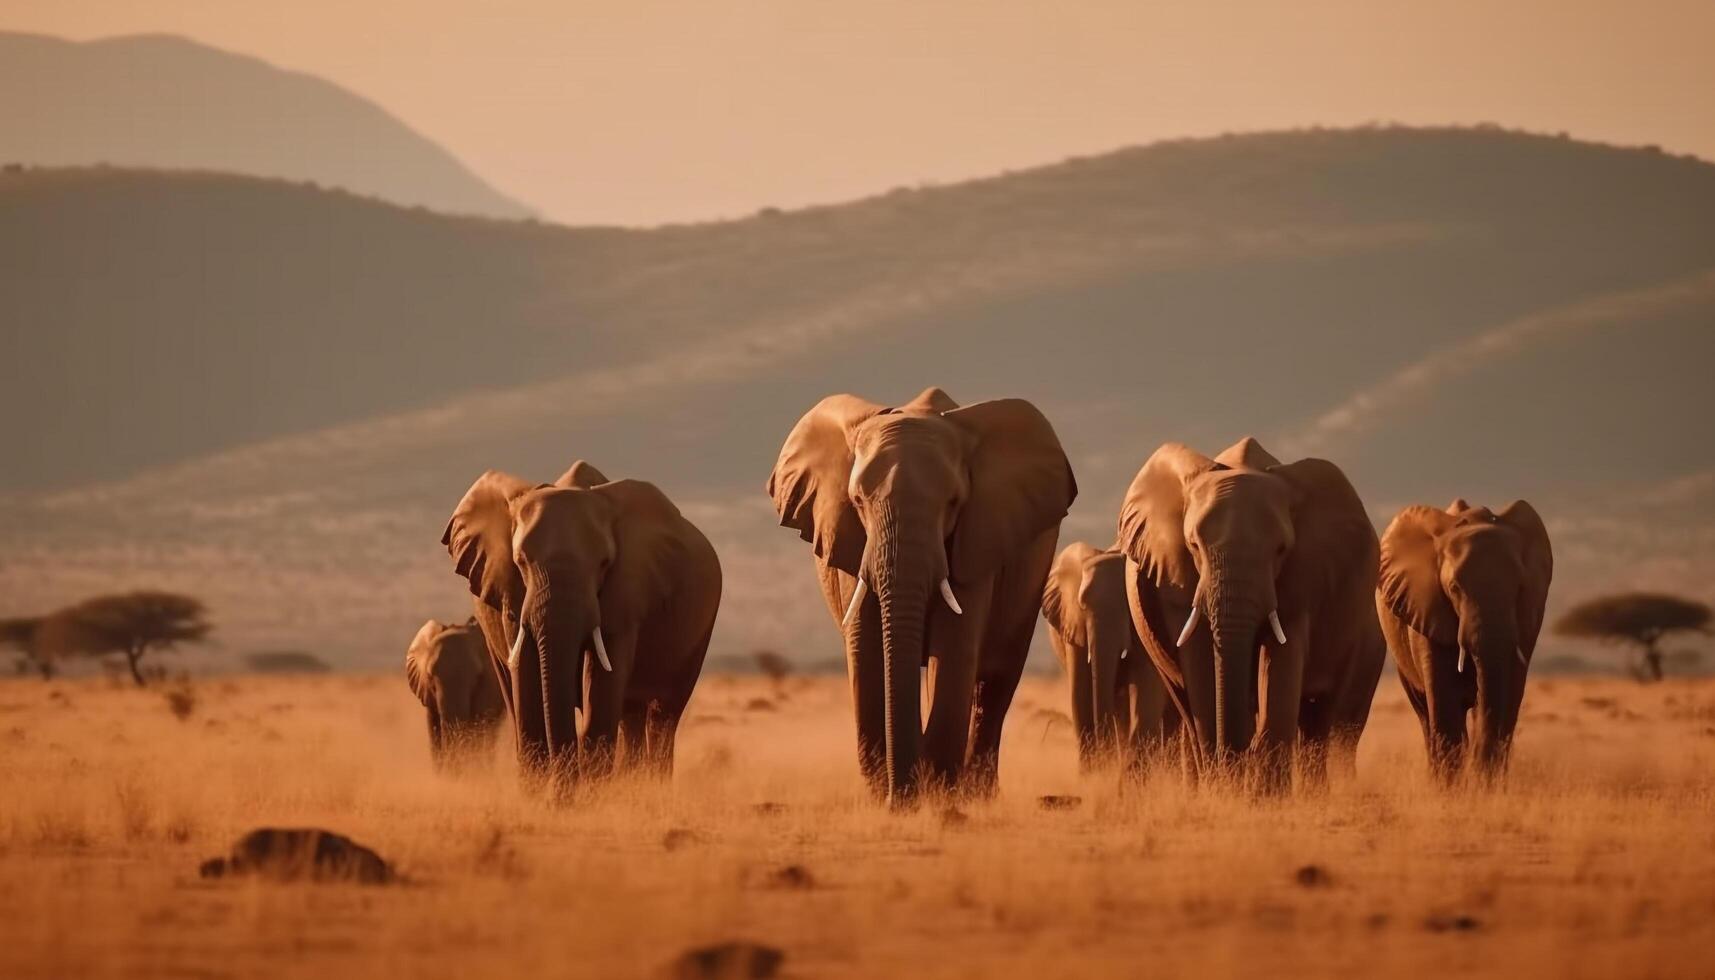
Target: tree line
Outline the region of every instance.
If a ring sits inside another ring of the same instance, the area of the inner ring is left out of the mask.
[[[152,653],[206,640],[212,630],[204,603],[194,597],[163,591],[143,590],[89,598],[41,616],[0,619],[0,648],[12,648],[20,654],[19,673],[35,672],[45,679],[52,679],[69,658],[122,655],[136,685],[144,686],[151,676],[142,663]]]

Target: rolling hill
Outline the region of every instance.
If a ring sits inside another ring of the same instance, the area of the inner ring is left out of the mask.
[[[838,652],[797,537],[777,529],[760,488],[787,428],[821,394],[846,389],[886,402],[939,383],[962,401],[1021,394],[1043,406],[1067,443],[1083,492],[1062,538],[1109,539],[1116,502],[1139,462],[1165,438],[1216,448],[1252,432],[1282,456],[1323,455],[1344,465],[1381,522],[1404,502],[1529,497],[1549,518],[1559,557],[1556,604],[1608,587],[1657,586],[1715,599],[1715,328],[1715,167],[1693,159],[1492,130],[1375,129],[1264,134],[1158,144],[972,182],[739,221],[648,230],[578,229],[449,218],[295,185],[215,174],[38,169],[0,176],[0,459],[0,593],[21,611],[121,584],[181,588],[210,597],[229,648],[309,647],[351,665],[389,663],[424,616],[454,616],[465,600],[437,542],[446,514],[475,474],[490,465],[549,479],[575,456],[660,483],[715,539],[728,573],[716,655],[772,646],[818,661]]]
[[[53,166],[106,165],[213,170],[312,182],[451,213],[522,219],[531,211],[486,184],[453,156],[370,101],[321,79],[169,35],[124,36],[81,43],[37,35],[0,32],[0,161]]]

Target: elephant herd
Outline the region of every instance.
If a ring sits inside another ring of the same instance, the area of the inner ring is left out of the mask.
[[[1129,770],[1176,744],[1189,777],[1231,776],[1264,793],[1321,783],[1330,764],[1349,769],[1389,650],[1421,724],[1432,771],[1455,779],[1468,756],[1484,776],[1504,769],[1553,569],[1544,523],[1523,500],[1496,512],[1457,501],[1447,509],[1406,507],[1379,538],[1357,493],[1335,464],[1315,458],[1283,464],[1249,437],[1213,457],[1171,442],[1148,457],[1125,493],[1108,548],[1077,542],[1056,553],[1060,525],[1078,492],[1070,463],[1050,422],[1030,402],[1008,398],[961,406],[933,387],[893,408],[843,394],[822,399],[790,429],[766,487],[781,522],[809,544],[826,606],[845,643],[860,770],[877,797],[902,806],[927,786],[986,794],[997,784],[1002,727],[1041,615],[1069,682],[1081,766],[1116,757]],[[474,597],[475,616],[465,625],[424,624],[407,653],[407,680],[424,706],[437,761],[484,744],[509,719],[525,780],[562,789],[620,766],[670,772],[676,728],[701,671],[722,594],[721,564],[706,537],[651,483],[606,478],[582,460],[550,485],[491,471],[480,476],[454,510],[441,540]]]

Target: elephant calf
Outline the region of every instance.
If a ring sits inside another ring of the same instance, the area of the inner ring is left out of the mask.
[[[405,658],[406,677],[411,690],[425,707],[432,754],[437,766],[449,765],[492,745],[506,710],[482,633],[473,618],[464,624],[447,625],[431,619],[425,622],[411,642]]]
[[[1457,500],[1444,512],[1424,505],[1405,508],[1391,523],[1381,541],[1380,580],[1375,594],[1378,614],[1403,687],[1421,722],[1432,769],[1444,780],[1455,778],[1465,763],[1467,714],[1474,710],[1477,724],[1471,752],[1482,774],[1491,776],[1503,771],[1521,706],[1526,674],[1541,629],[1553,565],[1551,546],[1543,521],[1528,503],[1518,500],[1498,513]]]
[[[1101,551],[1084,542],[1073,542],[1057,558],[1043,591],[1042,614],[1048,624],[1051,643],[1069,681],[1073,722],[1078,739],[1080,768],[1085,770],[1121,751],[1128,769],[1142,764],[1178,727],[1178,713],[1167,711],[1167,691],[1136,633],[1130,613],[1125,584],[1125,556],[1115,550]]]

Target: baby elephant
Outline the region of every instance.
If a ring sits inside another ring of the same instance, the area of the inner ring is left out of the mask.
[[[410,688],[425,707],[432,755],[438,767],[455,764],[490,749],[505,713],[505,706],[483,634],[473,618],[462,625],[446,625],[431,619],[420,628],[407,650],[405,661],[406,675]]]
[[[1377,612],[1404,689],[1422,724],[1432,770],[1444,780],[1453,780],[1465,763],[1467,713],[1475,709],[1475,730],[1471,752],[1479,772],[1488,777],[1503,772],[1520,709],[1527,670],[1541,629],[1553,565],[1550,542],[1543,522],[1530,504],[1519,500],[1497,513],[1456,500],[1445,512],[1421,505],[1406,508],[1391,523],[1381,541]]]
[[[1049,623],[1051,643],[1070,683],[1072,720],[1078,737],[1080,768],[1086,770],[1117,751],[1129,768],[1145,762],[1151,750],[1178,727],[1178,711],[1168,709],[1166,690],[1134,629],[1125,587],[1125,555],[1115,550],[1100,551],[1085,542],[1074,542],[1061,551],[1045,584],[1041,615]]]

